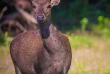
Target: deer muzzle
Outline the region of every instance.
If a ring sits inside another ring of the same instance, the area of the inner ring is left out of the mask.
[[[41,14],[37,14],[37,18],[36,16],[37,21],[44,21],[45,19],[45,15]]]

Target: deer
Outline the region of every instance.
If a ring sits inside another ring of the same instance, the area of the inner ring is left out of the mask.
[[[32,30],[24,32],[15,37],[12,41],[10,45],[10,52],[11,56],[15,69],[16,74],[67,74],[71,64],[72,55],[71,51],[71,47],[68,39],[66,35],[63,34],[55,28],[52,22],[51,17],[51,8],[58,5],[60,2],[60,0],[31,0],[35,16],[35,18],[38,23],[39,30]]]

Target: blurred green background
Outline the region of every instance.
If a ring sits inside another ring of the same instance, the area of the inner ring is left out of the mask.
[[[61,1],[60,5],[57,6],[52,9],[52,19],[54,24],[61,32],[66,34],[68,37],[69,38],[72,50],[72,62],[71,67],[68,74],[110,74],[110,0],[61,0]],[[10,43],[13,38],[13,37],[8,35],[8,32],[5,32],[0,34],[0,74],[14,74],[13,66],[10,58],[9,51],[9,47]],[[8,7],[8,11],[4,14],[6,15],[12,12],[14,12],[17,10],[15,9],[9,9],[11,8],[7,2],[5,2],[9,0],[1,0],[0,3],[0,13],[4,6],[6,6]]]

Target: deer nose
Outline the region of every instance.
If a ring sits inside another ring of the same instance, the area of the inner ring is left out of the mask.
[[[44,15],[40,14],[37,15],[37,20],[44,20]]]

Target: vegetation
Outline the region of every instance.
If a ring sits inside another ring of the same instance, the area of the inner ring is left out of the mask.
[[[72,59],[73,57],[71,68],[68,74],[110,74],[110,62],[109,64],[110,60],[109,61],[110,54],[110,47],[109,49],[110,42],[110,38],[105,38],[105,35],[101,37],[95,36],[91,34],[86,33],[76,34],[72,33],[74,34],[67,34],[70,41],[71,46],[72,48],[73,54],[71,55],[73,55]]]
[[[8,36],[8,32],[5,33],[0,35],[0,55],[7,55],[9,52],[8,48],[9,50],[10,41],[13,39],[9,37]]]
[[[52,14],[53,12],[53,19],[56,19],[52,22],[54,22],[59,26],[61,27],[59,29],[63,31],[64,32],[71,31],[71,30],[73,31],[78,29],[82,29],[80,30],[84,29],[90,31],[92,30],[92,32],[95,26],[97,26],[96,30],[99,26],[96,25],[98,25],[103,21],[105,21],[107,23],[108,18],[110,18],[110,1],[108,0],[72,0],[66,1],[68,0],[63,0],[59,6],[54,8]],[[59,24],[60,22],[60,26]],[[94,27],[92,27],[93,25]],[[107,19],[104,19],[105,18]]]

